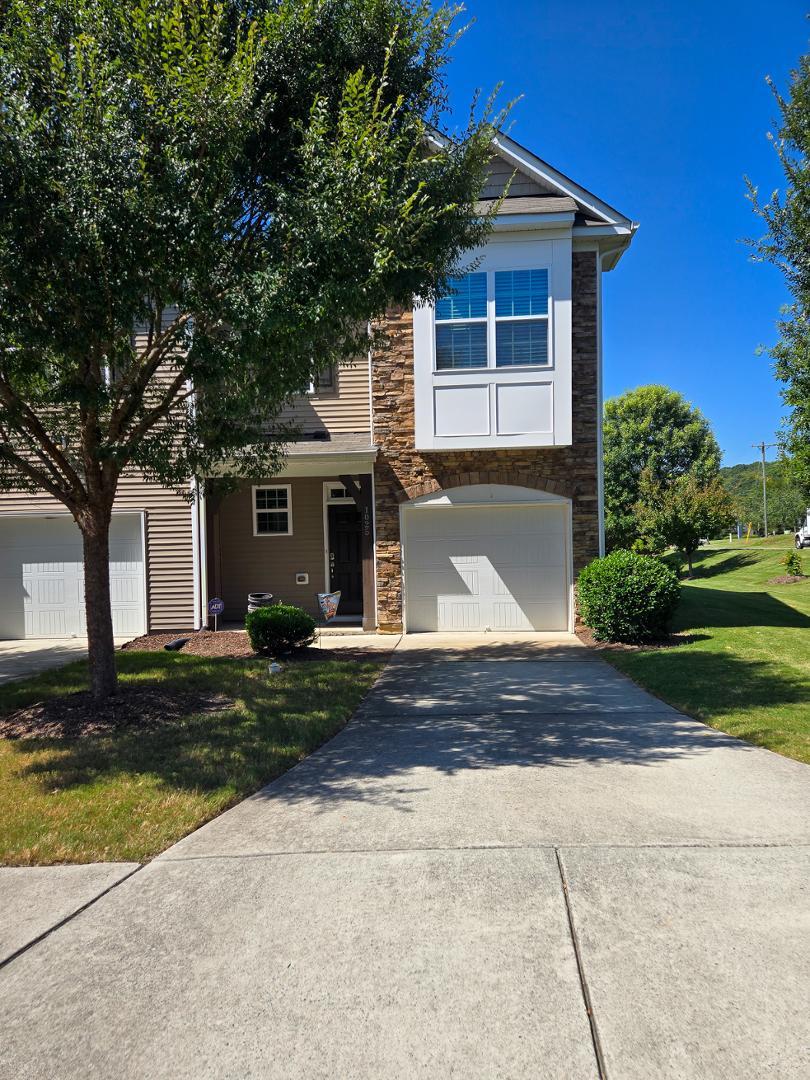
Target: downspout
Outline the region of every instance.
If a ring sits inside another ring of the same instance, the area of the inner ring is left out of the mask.
[[[197,494],[199,528],[200,590],[200,618],[202,627],[206,627],[208,623],[207,608],[209,596],[208,585],[207,514],[207,501],[203,490],[198,483]]]
[[[602,252],[598,249],[596,261],[597,282],[596,287],[597,341],[597,421],[596,425],[597,437],[597,477],[599,554],[602,558],[605,553],[605,521],[604,488],[603,431],[603,351],[602,328]]]
[[[375,630],[379,627],[377,585],[378,580],[376,554],[376,493],[374,464],[372,462],[371,473],[371,481],[372,519],[371,523],[372,533],[372,548],[374,608],[373,617]],[[368,376],[369,410],[369,433],[370,445],[374,445],[373,380],[373,370],[374,354],[370,342],[368,352],[369,367]],[[372,332],[372,326],[370,321],[367,325],[367,332],[371,342]]]
[[[200,536],[199,508],[198,497],[198,485],[195,479],[189,483],[192,494],[191,515],[193,573],[193,603],[194,615],[193,622],[194,630],[199,630],[201,626],[201,597]]]

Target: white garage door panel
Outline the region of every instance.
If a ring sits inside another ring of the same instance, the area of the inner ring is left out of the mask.
[[[80,533],[68,517],[26,517],[0,519],[0,638],[85,636],[86,632],[83,556]],[[110,580],[114,634],[118,636],[134,636],[145,631],[144,573],[140,515],[116,515],[112,519],[110,537]]]
[[[569,593],[568,579],[567,510],[563,504],[525,506],[441,507],[410,508],[405,511],[406,618],[409,631],[568,630]]]

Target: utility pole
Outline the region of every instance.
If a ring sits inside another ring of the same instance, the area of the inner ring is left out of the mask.
[[[763,514],[764,536],[768,537],[767,510],[766,468],[766,449],[779,444],[767,444],[763,441],[758,444],[752,444],[753,448],[760,450],[761,454],[762,484],[763,506]]]

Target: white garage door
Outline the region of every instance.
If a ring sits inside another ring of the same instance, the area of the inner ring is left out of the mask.
[[[83,560],[81,534],[69,516],[0,518],[0,638],[72,637],[86,635]],[[135,636],[145,632],[144,567],[141,516],[132,514],[114,514],[110,534],[110,578],[114,634],[118,636]]]
[[[405,509],[405,555],[406,626],[408,631],[566,631],[569,625],[569,585],[566,504],[515,506],[414,506]]]

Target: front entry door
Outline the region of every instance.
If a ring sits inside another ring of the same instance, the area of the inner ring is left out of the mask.
[[[360,510],[353,504],[328,505],[330,590],[342,593],[337,615],[363,615],[362,594],[361,519]]]

